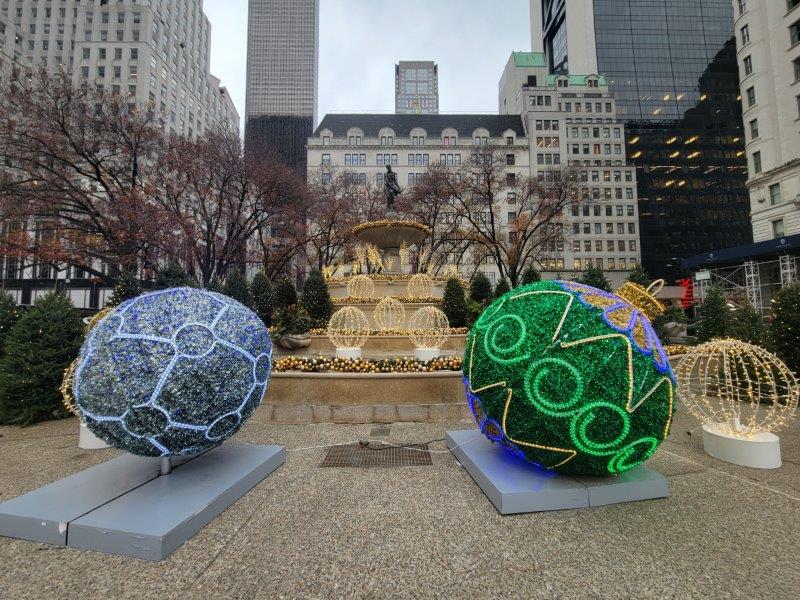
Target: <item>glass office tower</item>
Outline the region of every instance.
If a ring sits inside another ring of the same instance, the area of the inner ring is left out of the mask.
[[[249,0],[248,25],[245,145],[249,156],[274,158],[296,169],[299,174],[306,175],[306,140],[312,135],[316,117],[318,86],[319,40],[319,0]]]
[[[681,260],[698,253],[753,242],[746,185],[747,173],[731,0],[586,0],[580,3],[561,0],[532,0],[532,10],[541,11],[543,30],[532,34],[542,36],[552,71],[579,74],[576,69],[588,69],[606,76],[617,101],[618,113],[626,123],[628,155],[637,167],[642,262],[651,275],[675,279],[681,272]]]

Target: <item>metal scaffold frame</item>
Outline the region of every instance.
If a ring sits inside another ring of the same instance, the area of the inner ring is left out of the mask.
[[[761,287],[761,281],[759,265],[756,261],[749,261],[744,264],[746,282],[745,286],[746,290],[748,303],[759,313],[763,312],[762,292]]]
[[[792,285],[798,282],[797,269],[797,260],[795,256],[786,254],[779,257],[780,267],[781,286],[786,287]]]

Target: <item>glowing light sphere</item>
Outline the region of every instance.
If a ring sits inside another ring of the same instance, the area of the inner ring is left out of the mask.
[[[381,300],[375,309],[374,318],[377,327],[379,331],[397,330],[404,329],[406,322],[406,314],[405,309],[402,303],[396,299],[388,297]]]
[[[411,298],[422,298],[426,299],[434,297],[434,281],[428,274],[420,273],[412,276],[407,287],[407,295]]]
[[[375,293],[375,287],[371,278],[366,275],[358,275],[348,279],[347,290],[347,295],[352,298],[368,299],[374,297]]]
[[[725,433],[742,438],[750,438],[764,432],[775,432],[781,430],[795,415],[800,394],[800,387],[796,378],[789,368],[777,357],[762,348],[737,340],[725,339],[712,341],[691,349],[680,362],[676,370],[679,387],[679,395],[685,407],[705,425],[711,425]]]
[[[343,308],[336,312],[330,319],[328,326],[327,334],[330,340],[336,348],[343,349],[362,348],[368,339],[370,327],[368,318],[362,310],[351,306]]]
[[[437,350],[442,348],[450,337],[450,326],[448,318],[443,311],[434,307],[423,307],[413,315],[410,324],[410,339],[417,349],[433,349]]]
[[[72,386],[75,401],[86,424],[93,433],[114,447],[142,456],[195,455],[219,444],[239,430],[260,404],[268,386],[272,365],[272,343],[268,332],[256,314],[231,298],[205,290],[186,288],[176,288],[143,295],[125,302],[100,321],[89,335],[81,351]]]
[[[674,376],[665,353],[648,319],[625,298],[577,283],[549,281],[521,287],[500,298],[485,310],[469,334],[464,363],[465,383],[469,405],[481,430],[487,437],[517,455],[544,468],[570,474],[613,475],[628,471],[650,458],[669,433],[674,411]]]

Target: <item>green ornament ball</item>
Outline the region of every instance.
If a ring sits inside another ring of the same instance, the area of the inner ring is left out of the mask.
[[[464,380],[469,406],[482,433],[510,452],[545,469],[573,475],[619,475],[647,461],[669,434],[674,412],[675,378],[665,352],[646,315],[624,298],[577,282],[545,281],[521,287],[501,297],[485,310],[469,334],[464,362]]]

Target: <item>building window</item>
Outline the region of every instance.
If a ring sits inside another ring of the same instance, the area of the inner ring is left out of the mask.
[[[741,37],[741,45],[744,46],[750,43],[749,25],[745,25],[740,29]]]
[[[797,58],[793,60],[792,65],[793,63],[793,68],[794,80],[796,81],[800,80],[800,58]]]
[[[743,61],[744,66],[745,76],[749,76],[753,73],[753,69],[752,58],[751,56],[746,56]]]
[[[787,12],[800,5],[800,0],[787,0]]]
[[[797,97],[796,95],[796,99],[798,114],[798,118],[800,118],[800,95],[798,95]]]
[[[739,11],[740,15],[745,13],[747,10],[747,0],[738,0]]]
[[[760,174],[762,171],[762,164],[761,153],[762,152],[758,151],[753,153],[753,166],[755,174]]]
[[[330,166],[331,164],[331,155],[329,154],[324,154],[322,155],[321,164],[324,166]]]
[[[785,228],[783,219],[779,219],[772,222],[773,236],[775,238],[780,238],[785,236]]]
[[[749,124],[750,125],[751,139],[755,139],[759,137],[758,119],[752,119]]]
[[[769,186],[770,205],[774,206],[781,202],[781,193],[780,184],[776,182],[776,184]]]
[[[514,144],[514,137],[512,136],[508,136],[507,139],[507,146],[513,146]]]
[[[509,166],[514,166],[515,164],[515,155],[513,154],[507,154],[506,157],[506,164]]]
[[[796,22],[792,24],[789,28],[791,45],[793,46],[800,43],[800,21],[796,21]]]
[[[755,88],[751,87],[746,90],[746,91],[748,106],[749,107],[753,107],[756,103],[756,99]]]

